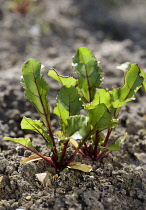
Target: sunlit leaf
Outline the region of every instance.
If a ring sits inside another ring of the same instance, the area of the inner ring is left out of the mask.
[[[43,158],[37,155],[38,154],[34,154],[30,156],[25,158],[26,159],[22,159],[24,160],[20,162],[20,164],[24,164],[28,163],[42,159]]]
[[[102,104],[103,103],[108,107],[112,106],[111,105],[111,96],[109,92],[105,89],[96,89],[95,95],[93,101],[90,103],[85,104],[84,107],[86,109],[94,109],[98,104]]]
[[[46,130],[43,129],[43,123],[41,121],[37,120],[33,120],[29,118],[24,117],[21,122],[21,128],[24,129],[28,129],[36,132],[40,134],[46,141],[50,141],[50,137],[47,133]]]
[[[105,104],[100,104],[95,107],[95,108],[88,111],[87,116],[89,118],[88,123],[89,124],[91,125],[91,131],[95,132],[96,130],[101,131],[105,129],[110,128],[114,126],[118,123],[118,121],[113,119],[113,117],[112,112],[111,114]]]
[[[50,112],[46,96],[48,92],[49,88],[48,83],[47,85],[45,81],[42,77],[41,70],[41,63],[38,61],[34,59],[30,59],[23,65],[22,70],[22,77],[21,81],[23,86],[25,89],[25,94],[28,99],[33,103],[35,107],[43,121],[47,128],[50,121]]]
[[[144,79],[142,85],[143,88],[146,93],[146,71],[145,71],[141,69],[141,73],[140,74],[143,78]]]
[[[78,144],[76,140],[72,138],[70,138],[69,142],[70,142],[72,146],[73,144],[73,147],[78,148]]]
[[[87,164],[82,164],[79,162],[71,162],[68,166],[68,168],[79,170],[85,172],[90,172],[92,170],[91,166],[85,165]]]
[[[23,146],[36,154],[36,158],[38,156],[43,159],[47,162],[50,163],[54,168],[55,166],[51,158],[44,156],[38,152],[34,146],[32,144],[30,139],[28,138],[16,138],[6,137],[2,139],[4,140],[8,140],[19,144]]]
[[[60,84],[64,86],[64,85],[75,86],[77,82],[78,81],[74,78],[70,76],[62,76],[57,73],[54,69],[50,69],[48,73],[48,77],[49,76],[60,83]]]
[[[97,63],[98,64],[96,59],[90,50],[86,48],[79,48],[76,53],[73,59],[73,66],[75,70],[75,71],[78,75],[78,89],[82,97],[85,102],[91,102],[94,98],[95,93],[95,89],[100,87],[102,80],[102,70],[98,67]]]
[[[87,124],[88,118],[84,116],[80,115],[76,116],[72,116],[67,120],[68,124],[68,126],[66,128],[66,135],[68,136],[72,136],[72,138],[76,139],[80,139],[86,136],[90,131],[87,126]],[[74,137],[77,136],[76,138]]]
[[[57,99],[57,103],[55,109],[54,107],[54,112],[61,120],[61,124],[62,126],[66,126],[68,125],[67,120],[70,117],[68,116],[76,115],[78,114],[81,108],[82,103],[79,99],[80,97],[75,87],[71,86],[63,86],[59,92]]]
[[[6,137],[2,139],[4,140],[8,140],[19,144],[30,150],[35,153],[38,153],[34,146],[32,144],[30,138],[16,138]]]
[[[124,85],[121,87],[117,89],[114,89],[111,91],[110,92],[112,99],[112,106],[115,108],[121,107],[126,100],[127,103],[127,101],[135,99],[135,94],[140,87],[143,81],[143,79],[140,75],[140,71],[139,67],[135,64],[131,64],[131,65],[129,69],[126,73],[125,76]]]

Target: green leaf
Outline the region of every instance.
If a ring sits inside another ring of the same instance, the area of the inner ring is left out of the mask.
[[[124,140],[125,142],[126,136],[127,138],[127,133],[125,133],[123,137],[121,139],[117,139],[115,142],[115,143],[110,144],[109,146],[104,149],[108,150],[107,149],[110,151],[117,151],[121,149],[121,144]]]
[[[121,70],[125,72],[131,67],[131,63],[127,62],[125,63],[124,63],[118,66],[117,67],[118,70]],[[140,69],[141,73],[140,71],[140,77],[141,75],[144,79],[142,85],[145,92],[146,92],[146,72],[144,70]]]
[[[49,76],[60,83],[60,84],[64,86],[64,85],[75,86],[77,82],[78,81],[74,78],[70,76],[62,76],[57,73],[54,69],[50,69],[48,73],[48,77]]]
[[[30,118],[23,117],[22,121],[21,122],[21,128],[24,129],[28,129],[34,131],[38,133],[42,133],[42,127],[43,125],[41,121],[39,120],[33,120]]]
[[[73,147],[77,149],[79,145],[78,144],[78,143],[75,139],[71,138],[70,138],[69,142]]]
[[[46,141],[50,141],[50,137],[47,133],[46,130],[43,129],[43,125],[41,121],[37,120],[33,120],[29,118],[24,117],[21,122],[21,128],[24,129],[28,129],[36,132],[40,134]]]
[[[70,117],[68,116],[77,115],[81,109],[82,103],[79,99],[80,97],[75,87],[71,86],[63,86],[59,92],[57,99],[56,107],[54,108],[54,112],[61,120],[61,125],[64,127],[68,125],[67,120]]]
[[[90,130],[87,125],[87,122],[88,118],[84,116],[80,115],[78,116],[72,116],[67,120],[68,124],[68,126],[66,128],[66,135],[73,138],[74,139],[81,139],[85,137],[90,131]]]
[[[94,98],[95,93],[95,89],[100,87],[102,80],[102,76],[101,78],[102,71],[97,65],[97,61],[96,59],[90,50],[86,48],[79,48],[76,53],[73,59],[73,64],[75,71],[78,75],[78,90],[82,97],[85,102],[91,102]]]
[[[144,78],[143,83],[142,85],[145,92],[146,92],[146,71],[145,71],[141,69],[141,71],[140,75]]]
[[[113,117],[112,112],[111,114],[105,104],[100,104],[95,107],[95,108],[88,111],[87,116],[89,118],[88,123],[89,124],[91,125],[91,131],[92,133],[96,131],[97,129],[99,132],[105,129],[111,128],[115,126],[117,123],[118,125],[118,121],[113,119]]]
[[[93,101],[90,103],[85,104],[84,107],[86,109],[94,109],[98,104],[102,104],[103,103],[108,107],[112,106],[111,105],[111,96],[109,92],[105,89],[96,89],[95,95]]]
[[[105,89],[98,89],[97,87],[93,101],[84,105],[85,109],[89,109],[87,110],[93,109],[99,104],[105,104],[106,106],[113,115],[116,118],[122,106],[124,106],[127,102],[135,99],[135,94],[141,85],[143,80],[141,76],[140,75],[140,71],[139,67],[135,64],[129,64],[128,62],[128,70],[125,75],[124,85],[121,87],[117,89],[113,89],[112,91],[108,91]]]
[[[38,61],[34,59],[30,59],[23,65],[22,70],[22,78],[21,80],[22,84],[25,89],[25,94],[28,99],[33,103],[35,107],[43,121],[47,128],[50,121],[50,112],[48,104],[46,97],[47,93],[48,93],[49,87],[46,83],[44,79],[42,77],[41,70],[41,63]]]
[[[91,171],[93,169],[91,167],[85,164],[81,164],[80,162],[70,162],[68,166],[66,167],[73,169],[79,170],[84,172],[88,172],[87,173]]]
[[[23,146],[36,154],[36,156],[37,156],[43,159],[47,162],[51,164],[52,166],[56,168],[56,167],[53,162],[51,158],[49,157],[47,157],[39,153],[36,149],[32,144],[30,139],[28,138],[16,138],[6,137],[1,140],[8,140],[19,144]]]
[[[30,150],[35,153],[38,153],[34,146],[32,144],[30,138],[16,138],[6,137],[2,139],[4,140],[8,140],[19,144]]]
[[[121,87],[117,89],[114,89],[111,91],[110,92],[112,99],[112,105],[114,108],[118,108],[121,107],[127,102],[135,99],[135,94],[142,84],[143,80],[141,76],[140,77],[140,72],[141,72],[139,68],[136,64],[131,64],[130,69],[126,72],[125,77],[124,85]]]

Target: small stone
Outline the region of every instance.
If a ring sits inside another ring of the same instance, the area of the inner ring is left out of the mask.
[[[28,200],[31,200],[31,196],[28,196],[24,199]]]
[[[41,182],[44,187],[48,187],[52,186],[51,180],[52,178],[51,174],[49,172],[46,172],[42,173],[36,174],[37,179]]]

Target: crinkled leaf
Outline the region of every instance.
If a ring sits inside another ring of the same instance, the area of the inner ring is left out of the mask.
[[[98,64],[96,59],[90,50],[86,48],[79,48],[76,53],[73,59],[73,65],[75,69],[75,71],[78,75],[78,89],[82,97],[85,102],[90,102],[94,99],[95,89],[100,87],[102,80],[102,76],[101,78],[102,70],[96,65]]]
[[[38,153],[34,146],[32,144],[30,138],[16,138],[7,137],[3,138],[3,140],[7,140],[12,141],[21,145],[35,153]]]
[[[111,91],[110,92],[112,99],[112,105],[114,108],[118,108],[124,105],[124,103],[125,103],[131,100],[135,99],[135,94],[141,85],[143,81],[142,77],[140,75],[140,71],[139,67],[135,64],[131,64],[131,65],[128,71],[126,72],[125,77],[124,85],[121,87],[117,89],[114,89]]]
[[[91,132],[95,132],[96,130],[101,131],[105,129],[111,128],[115,126],[118,122],[117,120],[113,120],[113,117],[112,112],[111,114],[105,104],[100,104],[95,107],[95,108],[88,111],[87,116],[89,118],[88,123],[89,124],[91,125]]]
[[[91,167],[85,164],[81,164],[80,162],[70,162],[68,166],[66,167],[73,169],[79,170],[85,172],[89,172],[93,169]]]
[[[75,86],[77,82],[78,81],[74,78],[70,76],[62,76],[57,73],[54,69],[50,69],[48,73],[48,77],[49,76],[60,83],[60,84],[64,86],[64,85]]]
[[[42,77],[41,70],[41,63],[38,61],[34,59],[30,59],[23,65],[22,70],[22,77],[21,81],[23,86],[25,89],[25,94],[28,99],[33,103],[35,107],[43,121],[47,128],[50,120],[50,112],[48,104],[46,97],[47,93],[48,93],[49,87],[45,81]]]
[[[80,97],[75,87],[71,86],[63,86],[59,92],[57,99],[56,107],[54,108],[54,112],[61,120],[61,125],[64,127],[68,125],[67,120],[70,117],[68,116],[77,115],[81,108],[82,104],[82,103],[79,99]]]

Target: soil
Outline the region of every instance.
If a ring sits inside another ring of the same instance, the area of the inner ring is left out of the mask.
[[[120,117],[121,123],[112,134],[111,139],[115,139],[122,136],[125,132],[129,133],[119,152],[113,152],[101,161],[102,162],[82,160],[93,167],[91,173],[86,173],[75,170],[70,170],[55,176],[51,170],[50,166],[42,161],[35,162],[24,165],[20,165],[20,161],[31,154],[30,152],[22,147],[7,141],[2,141],[3,136],[19,137],[30,136],[44,154],[48,152],[40,141],[39,137],[31,133],[20,129],[20,123],[23,116],[31,117],[37,119],[38,115],[29,101],[25,99],[24,92],[20,84],[21,68],[22,64],[29,58],[35,58],[45,65],[44,77],[47,81],[47,72],[50,67],[54,68],[64,75],[71,75],[71,59],[78,47],[88,47],[100,61],[100,65],[105,73],[104,85],[109,88],[113,87],[119,87],[124,82],[120,79],[124,76],[121,71],[116,70],[117,65],[127,61],[138,64],[142,69],[146,69],[146,42],[145,38],[146,28],[146,22],[145,18],[146,4],[145,0],[118,1],[112,0],[91,0],[64,0],[34,1],[31,9],[26,15],[8,10],[8,1],[1,0],[0,7],[0,100],[0,210],[37,210],[51,209],[60,210],[68,209],[89,210],[117,210],[129,209],[146,210],[146,102],[146,95],[141,88],[137,94],[137,99],[133,102],[128,103],[122,110]],[[50,82],[51,91],[49,93],[49,103],[54,106],[56,96],[59,88],[57,84]],[[41,184],[36,177],[36,174],[45,172],[49,170],[46,182]],[[58,124],[53,114],[51,114],[54,130],[58,130]],[[81,158],[79,154],[76,158],[77,162]]]

